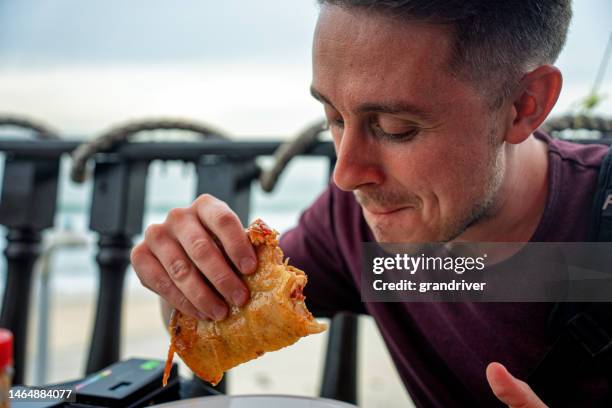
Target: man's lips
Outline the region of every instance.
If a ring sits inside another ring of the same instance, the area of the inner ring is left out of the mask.
[[[390,215],[406,209],[414,209],[414,207],[410,206],[402,206],[404,207],[390,208],[368,208],[364,207],[364,210],[373,215],[381,216],[384,215]]]

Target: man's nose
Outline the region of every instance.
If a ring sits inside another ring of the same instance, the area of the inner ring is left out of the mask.
[[[352,191],[362,186],[370,184],[378,184],[382,183],[384,176],[382,170],[382,164],[380,154],[380,148],[375,141],[364,132],[355,127],[345,126],[340,137],[334,137],[337,159],[333,175],[334,183],[341,189],[345,191]]]

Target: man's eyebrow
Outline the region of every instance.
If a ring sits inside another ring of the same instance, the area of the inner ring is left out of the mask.
[[[376,103],[370,103],[366,102],[358,106],[356,110],[360,113],[379,113],[396,114],[407,113],[423,119],[428,119],[432,116],[423,109],[412,104],[404,102]],[[325,103],[333,107],[333,105],[328,98],[323,95],[313,87],[311,85],[310,90],[311,95],[320,102]]]
[[[421,108],[409,103],[401,102],[392,102],[388,103],[365,103],[358,106],[357,112],[362,113],[376,113],[399,114],[404,114],[406,113],[421,118],[426,119],[430,118],[431,115]]]

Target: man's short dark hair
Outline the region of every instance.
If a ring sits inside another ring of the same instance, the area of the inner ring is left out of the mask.
[[[350,9],[366,9],[373,12],[380,12],[396,18],[429,22],[435,24],[447,24],[453,27],[455,35],[450,67],[460,78],[480,84],[491,92],[493,108],[499,106],[512,91],[515,85],[525,71],[532,67],[548,63],[552,64],[557,58],[565,42],[571,15],[571,0],[317,0],[321,4],[328,4]]]

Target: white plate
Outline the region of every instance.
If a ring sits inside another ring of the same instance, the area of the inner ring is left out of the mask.
[[[176,401],[154,406],[162,408],[229,408],[356,408],[355,405],[350,404],[329,399],[275,395],[243,395],[241,396],[210,396]]]

